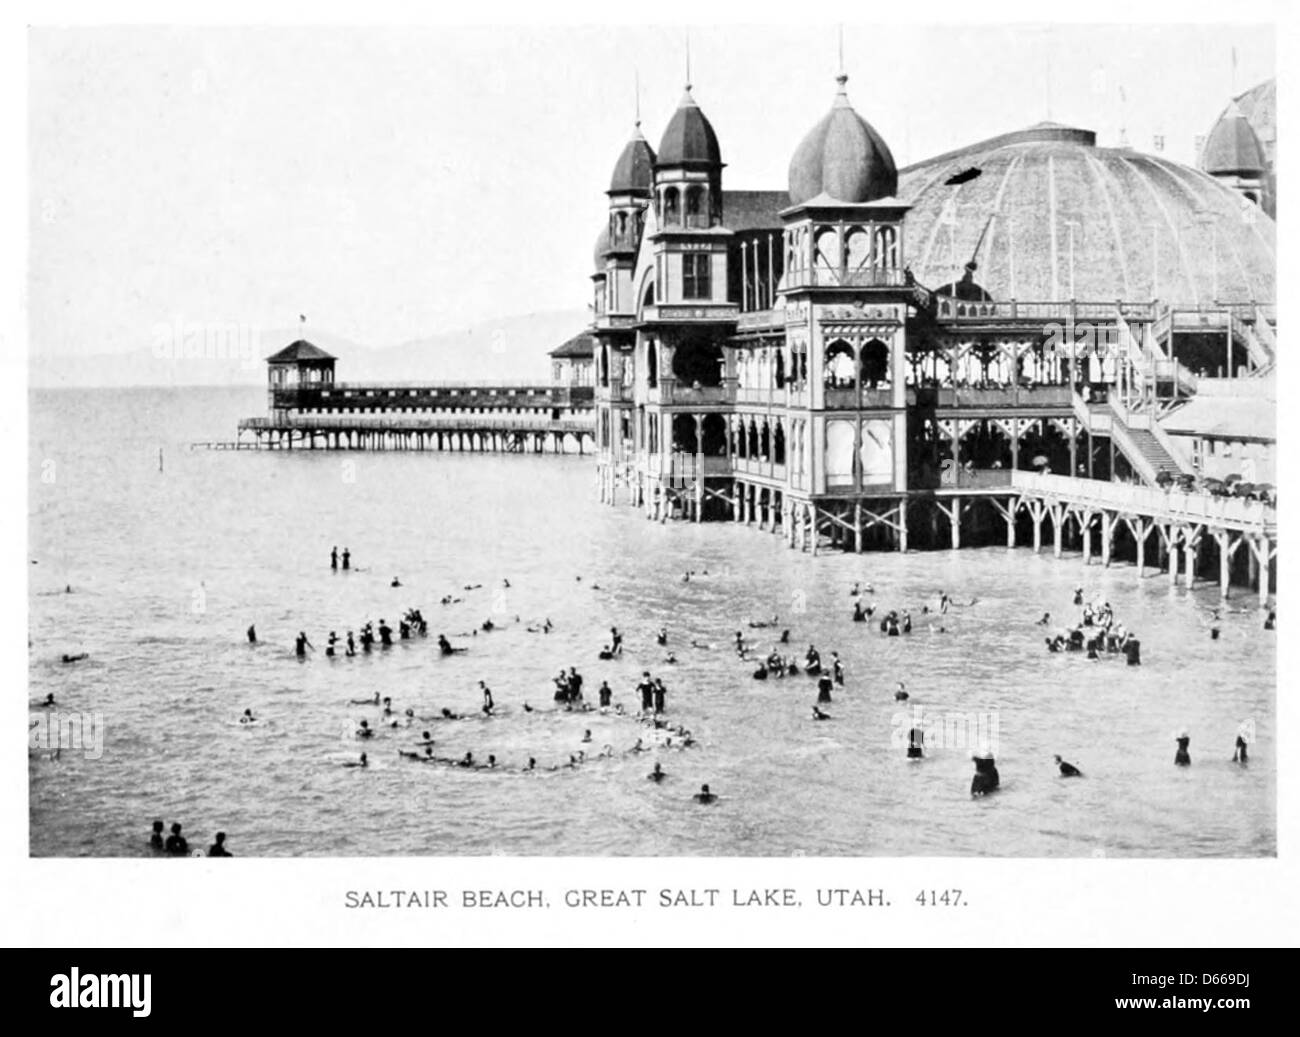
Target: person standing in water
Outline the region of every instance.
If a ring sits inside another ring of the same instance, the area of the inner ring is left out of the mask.
[[[156,852],[163,852],[165,848],[165,840],[163,835],[164,827],[164,822],[161,820],[154,820],[152,827],[152,833],[150,839],[150,846]]]
[[[257,638],[254,624],[250,624],[246,631],[247,639],[250,644],[257,644]]]
[[[1191,761],[1188,747],[1191,739],[1185,731],[1175,738],[1178,746],[1174,762],[1178,766],[1190,766]]]
[[[345,571],[350,569],[350,559],[351,557],[349,549],[345,547],[342,554],[342,567]]]
[[[493,715],[494,703],[492,693],[484,681],[480,680],[478,683],[483,695],[483,700],[482,711],[485,715],[489,716]]]
[[[971,797],[977,797],[984,796],[998,789],[1000,785],[1000,777],[996,768],[994,758],[991,752],[985,751],[974,755],[975,771],[971,786]]]
[[[339,564],[339,558],[337,546],[333,546],[331,552],[331,569],[337,571]]]
[[[717,801],[717,795],[712,793],[708,784],[703,784],[699,793],[695,794],[694,799],[697,803],[704,804],[711,804]]]
[[[188,843],[181,834],[182,826],[178,823],[174,823],[171,827],[171,834],[167,839],[165,845],[165,853],[174,856],[183,856],[188,855]]]
[[[297,635],[295,648],[296,654],[299,658],[305,658],[307,648],[311,648],[314,652],[314,647],[310,642],[304,632],[300,632],[298,636]]]
[[[232,857],[232,855],[225,847],[226,832],[217,832],[215,836],[215,842],[208,848],[207,857]]]
[[[653,697],[654,713],[659,714],[665,713],[666,688],[661,678],[656,678],[654,682]]]

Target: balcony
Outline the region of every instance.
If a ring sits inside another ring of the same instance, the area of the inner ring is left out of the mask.
[[[850,271],[822,267],[816,268],[787,271],[783,283],[785,288],[818,287],[884,288],[899,288],[907,285],[907,276],[903,270],[890,268],[866,268]]]
[[[714,302],[703,301],[694,303],[657,304],[645,306],[642,311],[642,322],[647,323],[676,323],[680,324],[703,323],[736,322],[739,311],[739,304],[728,302]]]
[[[664,380],[657,387],[649,389],[647,395],[647,403],[669,406],[710,407],[728,405],[735,401],[736,389],[730,385],[694,387]]]

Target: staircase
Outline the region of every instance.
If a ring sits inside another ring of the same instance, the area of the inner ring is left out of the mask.
[[[1154,485],[1160,472],[1165,471],[1172,477],[1183,471],[1183,465],[1165,449],[1149,430],[1123,427],[1118,421],[1112,421],[1113,434],[1118,429],[1123,428],[1123,432],[1114,435],[1116,445],[1122,447],[1124,453],[1136,471],[1143,475],[1145,481]],[[1134,463],[1135,455],[1146,463],[1141,465]]]

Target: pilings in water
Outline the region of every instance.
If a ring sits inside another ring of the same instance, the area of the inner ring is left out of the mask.
[[[373,428],[360,425],[341,428],[321,428],[303,425],[286,426],[241,426],[236,449],[302,450],[476,452],[554,454],[572,453],[585,454],[589,443],[594,443],[594,431],[586,428],[491,428],[463,427],[426,428],[418,427]],[[245,432],[253,433],[252,444],[243,438]]]

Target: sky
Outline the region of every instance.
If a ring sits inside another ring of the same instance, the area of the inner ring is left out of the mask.
[[[694,95],[718,133],[725,163],[724,188],[785,188],[789,156],[834,99],[839,28],[820,24],[347,28],[37,28],[29,31],[29,341],[33,355],[68,357],[146,349],[162,327],[198,324],[259,330],[307,323],[366,346],[388,346],[510,315],[584,307],[591,297],[592,249],[604,219],[609,174],[634,122],[638,91],[644,131],[654,147],[684,91],[688,42]],[[1167,158],[1193,163],[1195,136],[1206,133],[1230,97],[1275,74],[1275,33],[1271,26],[874,25],[847,21],[842,30],[850,100],[886,139],[900,166],[1047,118],[1097,130],[1099,143],[1148,150],[1162,133]]]

